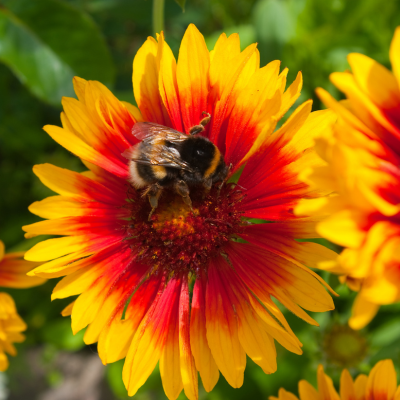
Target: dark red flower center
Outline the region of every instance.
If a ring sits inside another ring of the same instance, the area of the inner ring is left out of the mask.
[[[151,210],[147,197],[141,197],[140,192],[135,192],[131,198],[131,220],[128,229],[129,238],[132,242],[132,248],[139,252],[136,261],[145,263],[154,267],[171,273],[190,272],[197,273],[208,265],[209,259],[222,252],[224,245],[242,231],[242,212],[240,204],[244,196],[243,192],[237,185],[228,184],[221,188],[219,195],[217,186],[213,187],[207,195],[203,188],[191,188],[190,196],[193,204],[193,212],[184,202],[181,196],[171,189],[164,189],[158,205],[149,222],[148,218]]]

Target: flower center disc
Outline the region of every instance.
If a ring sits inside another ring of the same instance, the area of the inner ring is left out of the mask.
[[[221,247],[237,234],[241,232],[241,222],[242,212],[240,208],[240,203],[244,196],[242,191],[236,185],[224,185],[219,194],[217,187],[213,187],[207,195],[203,188],[192,188],[190,194],[193,206],[193,212],[187,204],[185,204],[181,196],[171,189],[164,189],[158,202],[158,206],[149,221],[148,219],[151,209],[148,199],[137,193],[131,201],[131,211],[132,219],[128,229],[128,234],[132,241],[133,248],[139,249],[137,260],[171,272],[190,271],[194,273],[206,267],[210,258],[221,252]]]
[[[367,354],[368,349],[366,340],[359,331],[352,330],[349,326],[335,325],[325,335],[323,345],[325,351],[330,361],[341,366],[348,367],[356,365],[364,359]]]

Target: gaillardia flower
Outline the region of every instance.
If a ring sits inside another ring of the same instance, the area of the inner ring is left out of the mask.
[[[319,89],[317,93],[327,106],[337,112],[340,118],[332,131],[326,132],[316,141],[317,151],[326,164],[304,171],[303,180],[313,186],[325,189],[330,194],[322,198],[302,201],[296,211],[299,215],[312,213],[328,217],[318,224],[317,230],[321,235],[345,248],[336,263],[324,263],[320,267],[342,275],[341,279],[347,283],[351,289],[359,291],[353,307],[353,314],[349,322],[352,328],[359,329],[368,324],[378,311],[379,306],[400,301],[400,96],[400,28],[397,28],[390,50],[390,55],[394,74],[373,60],[362,54],[350,54],[348,58],[353,72],[333,73],[330,80],[349,98],[338,103],[326,91]]]
[[[318,391],[305,380],[299,381],[299,394],[300,400],[400,400],[400,386],[397,388],[397,381],[396,372],[392,360],[384,360],[377,363],[372,369],[369,376],[360,374],[354,381],[347,369],[342,371],[340,382],[340,394],[336,392],[331,378],[325,374],[321,364],[318,368]],[[269,400],[299,400],[297,396],[280,388],[278,397],[271,396]]]
[[[4,371],[9,367],[8,359],[5,353],[12,355],[16,355],[16,350],[13,344],[21,342],[26,338],[20,333],[26,329],[26,325],[17,312],[14,301],[9,294],[0,292],[0,371]],[[25,253],[13,253],[5,254],[5,248],[4,243],[0,240],[0,287],[15,288],[26,288],[39,285],[43,283],[45,279],[34,277],[28,277],[26,274],[38,264],[26,261],[22,258]]]
[[[306,102],[274,133],[277,122],[298,98],[302,82],[301,74],[285,92],[287,68],[280,73],[278,60],[259,68],[259,54],[254,44],[241,51],[238,35],[221,35],[212,51],[207,50],[204,39],[194,25],[190,25],[183,38],[177,63],[162,34],[157,41],[150,37],[139,50],[133,62],[133,86],[138,108],[117,100],[101,83],[75,78],[74,83],[78,99],[63,98],[62,128],[48,125],[44,128],[55,140],[82,159],[90,171],[77,173],[46,164],[34,167],[34,171],[44,184],[59,194],[32,205],[30,211],[48,220],[25,227],[28,237],[44,234],[65,236],[37,244],[26,255],[27,259],[46,263],[36,269],[33,274],[44,277],[65,277],[54,287],[53,299],[80,295],[63,315],[71,313],[73,333],[87,327],[84,338],[86,344],[98,342],[98,352],[104,364],[125,358],[123,379],[130,395],[134,395],[146,380],[158,362],[165,392],[169,399],[176,399],[183,387],[188,399],[198,398],[198,371],[207,392],[213,388],[221,372],[232,387],[242,386],[247,353],[267,374],[277,370],[274,339],[292,352],[301,353],[301,345],[272,299],[272,295],[291,311],[311,324],[317,324],[304,310],[323,311],[334,309],[332,299],[323,287],[324,282],[309,269],[325,258],[333,259],[335,255],[327,249],[314,243],[299,243],[293,239],[315,237],[312,218],[294,216],[293,208],[301,198],[319,196],[298,180],[298,172],[318,160],[311,149],[312,138],[330,127],[335,117],[331,111],[311,113],[311,102]],[[150,217],[151,206],[142,189],[135,189],[130,183],[128,160],[120,154],[139,142],[131,132],[138,121],[149,121],[186,133],[202,119],[204,112],[212,115],[202,134],[218,147],[227,166],[232,165],[229,177],[241,173],[237,183],[217,183],[208,191],[200,187],[190,187],[191,208],[175,190],[166,187],[158,201],[158,206]]]

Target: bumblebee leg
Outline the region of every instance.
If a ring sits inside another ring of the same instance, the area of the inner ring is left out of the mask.
[[[196,125],[192,127],[191,127],[189,131],[189,135],[195,135],[204,131],[204,126],[200,125]]]
[[[202,125],[204,127],[210,122],[211,118],[211,114],[207,112],[203,111],[202,114],[202,115],[206,115],[206,117],[205,117],[200,121],[200,125]]]
[[[211,114],[208,113],[204,111],[203,110],[202,115],[206,115],[206,117],[202,118],[202,119],[199,124],[194,126],[190,128],[189,133],[191,135],[195,135],[204,131],[205,129],[204,127],[209,123],[211,118]]]
[[[148,221],[150,221],[151,217],[158,205],[158,200],[160,196],[162,191],[162,187],[161,187],[156,183],[152,185],[148,189],[147,193],[152,210],[151,211],[148,218]]]
[[[233,165],[231,162],[228,169],[228,172],[225,178],[221,183],[218,188],[217,197],[219,197],[221,189],[228,179],[229,174],[233,167]]]
[[[204,199],[205,197],[208,193],[212,187],[212,178],[209,178],[207,179],[203,182],[204,190],[205,188],[204,192],[203,197]]]
[[[185,181],[181,180],[175,183],[175,190],[176,190],[178,194],[182,196],[183,200],[190,208],[193,214],[193,212],[192,203],[189,194],[189,189]]]

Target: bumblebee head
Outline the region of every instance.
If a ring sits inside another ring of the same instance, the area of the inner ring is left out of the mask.
[[[220,156],[220,152],[212,142],[205,138],[200,136],[189,136],[188,139],[183,142],[180,151],[181,158],[185,161],[195,170],[199,172],[204,176],[208,170],[213,164],[215,158],[218,158],[217,163],[218,164]]]

